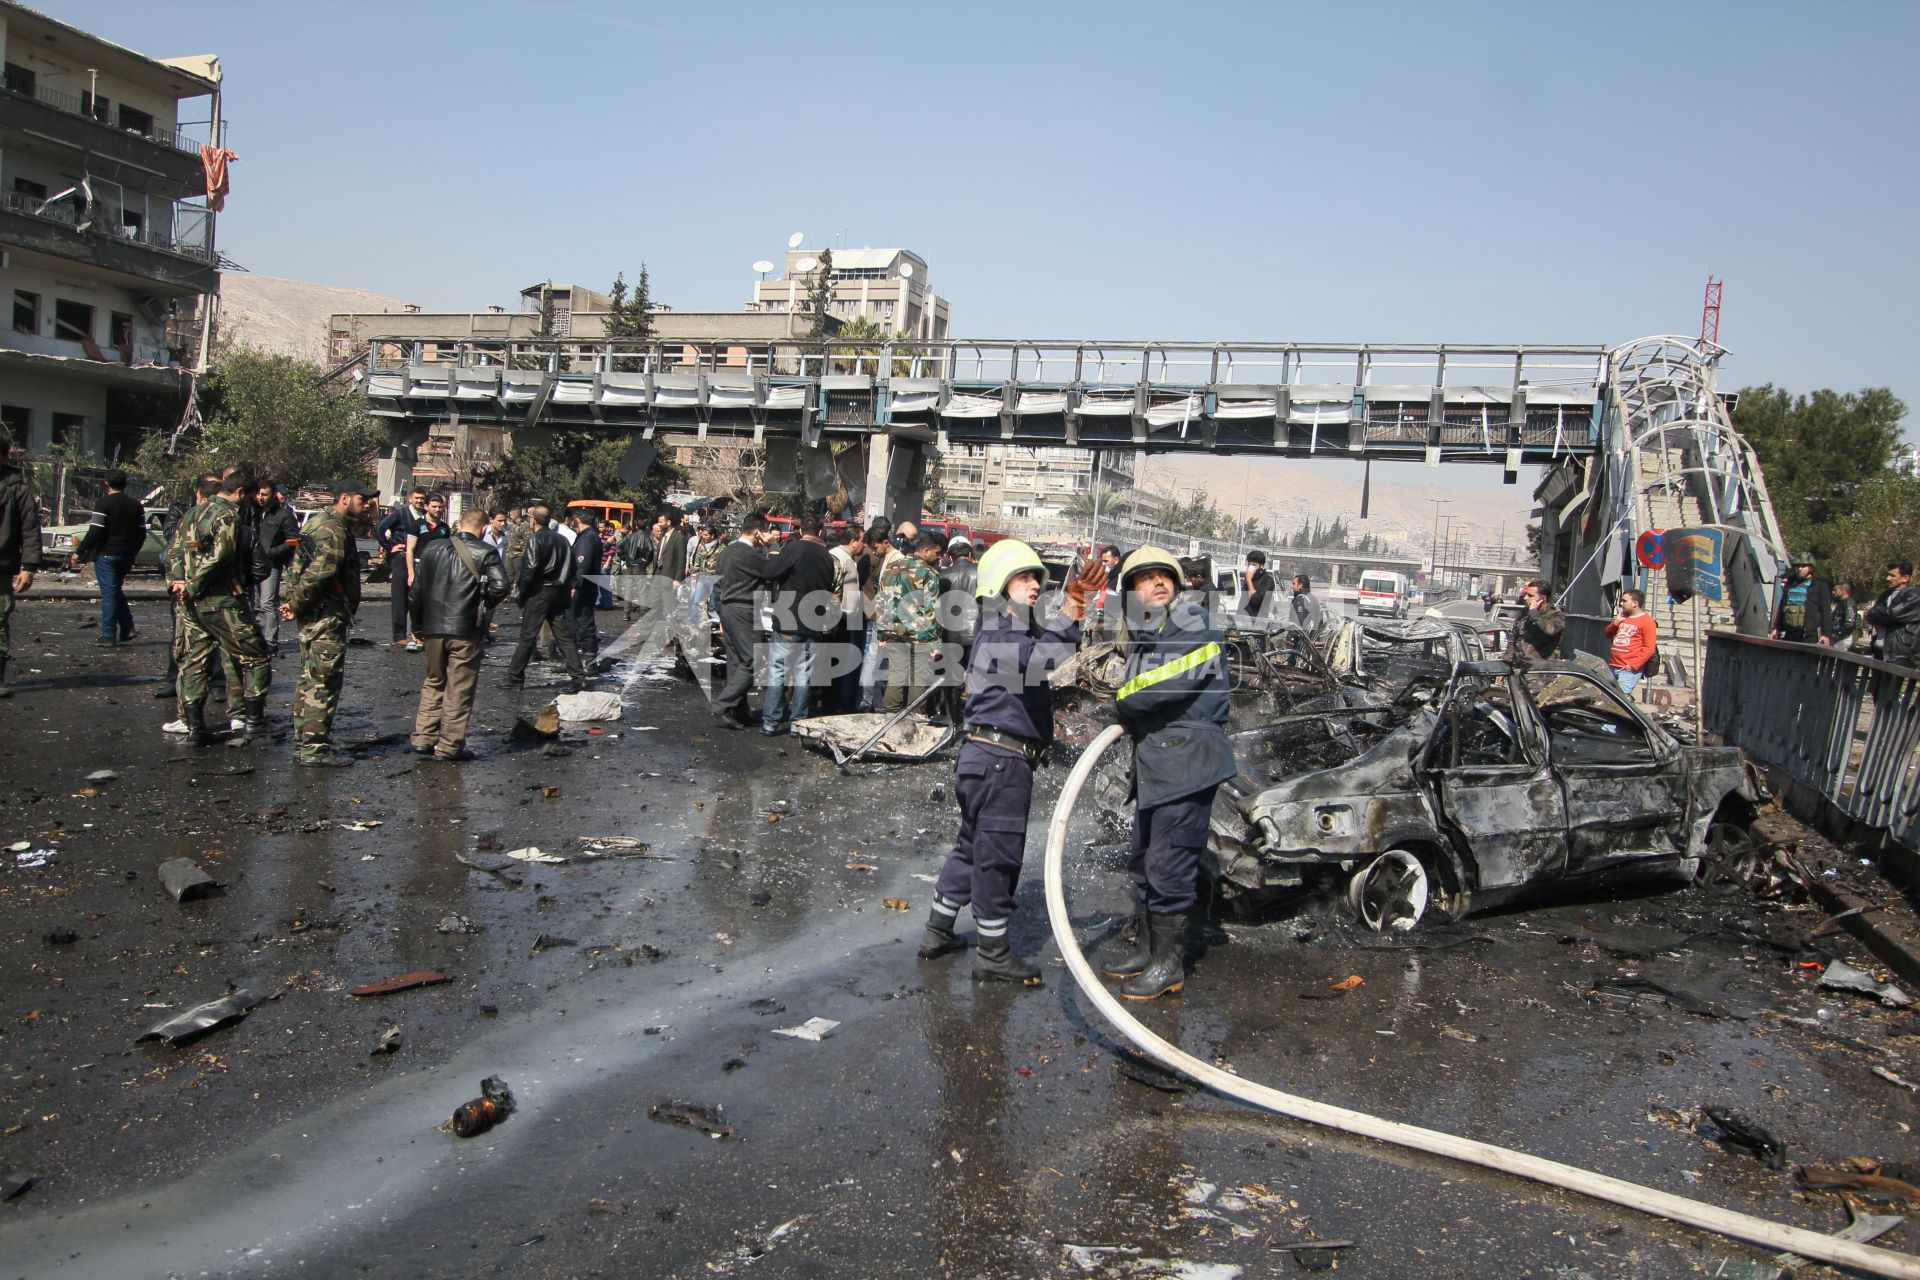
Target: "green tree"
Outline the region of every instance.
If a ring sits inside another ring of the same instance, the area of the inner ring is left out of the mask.
[[[1876,597],[1885,588],[1884,566],[1891,561],[1913,561],[1920,550],[1920,477],[1889,469],[1859,485],[1851,504],[1832,526],[1833,545],[1824,571],[1834,580],[1850,582],[1856,599],[1863,603]]]
[[[374,457],[386,434],[368,415],[364,399],[352,390],[319,384],[326,371],[318,364],[237,344],[224,344],[216,349],[208,372],[199,382],[195,396],[201,425],[196,433],[182,437],[171,454],[164,434],[152,437],[143,445],[135,467],[144,474],[175,480],[231,462],[244,462],[262,476],[295,486],[312,479],[363,478],[371,474]]]
[[[881,327],[868,316],[859,316],[842,324],[835,335],[834,345],[830,349],[834,371],[841,373],[863,373],[879,376],[878,357],[887,336]]]
[[[631,293],[622,273],[617,274],[609,293],[610,301],[604,329],[605,337],[631,349],[633,345],[650,341],[655,337],[648,267],[642,263]],[[614,359],[612,366],[615,372],[641,372],[644,358],[637,356],[621,356]]]
[[[1818,553],[1829,554],[1838,546],[1838,522],[1851,510],[1861,486],[1886,472],[1899,442],[1906,405],[1885,388],[1869,388],[1856,393],[1841,393],[1825,389],[1798,396],[1770,384],[1741,390],[1732,423],[1752,445],[1762,467],[1782,533],[1794,552],[1804,543]]]
[[[821,342],[828,337],[830,325],[832,254],[831,249],[823,249],[819,255],[817,267],[808,285],[807,304],[813,316],[812,323],[808,336],[810,341]]]
[[[521,505],[533,498],[546,498],[559,510],[574,498],[632,502],[638,511],[656,508],[667,492],[684,487],[688,476],[684,469],[657,456],[640,486],[629,486],[620,478],[619,465],[630,442],[626,436],[607,436],[583,429],[560,432],[552,444],[508,449],[501,461],[478,477],[478,483],[491,490],[496,504],[506,506]]]
[[[1068,518],[1078,520],[1091,520],[1095,513],[1095,502],[1097,496],[1099,516],[1102,520],[1119,518],[1121,499],[1119,491],[1108,485],[1100,484],[1072,493],[1063,506],[1063,512]]]

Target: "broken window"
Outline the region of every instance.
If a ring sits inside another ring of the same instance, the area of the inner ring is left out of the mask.
[[[25,406],[0,404],[0,424],[19,445],[25,446],[29,440],[32,414],[31,409]]]
[[[48,193],[48,189],[45,184],[22,177],[15,176],[12,185],[15,192],[33,199],[44,201]]]
[[[108,123],[110,118],[111,101],[90,91],[82,91],[82,113],[91,116],[102,123]]]
[[[65,299],[55,299],[55,337],[74,342],[93,341],[95,308],[90,305]]]
[[[51,414],[51,426],[50,445],[56,447],[64,445],[76,448],[80,443],[80,433],[85,423],[84,415],[56,412]]]
[[[13,332],[29,335],[37,335],[39,331],[39,317],[40,297],[37,293],[16,289],[13,296]]]
[[[1501,767],[1528,763],[1510,690],[1504,682],[1481,679],[1459,681],[1432,740],[1427,758],[1429,767],[1444,769]]]
[[[110,314],[110,345],[124,352],[130,352],[133,343],[134,325],[133,317],[128,314],[115,312]]]
[[[1569,673],[1531,673],[1526,676],[1528,692],[1547,729],[1551,754],[1557,764],[1649,764],[1656,756],[1647,732],[1627,706],[1597,680]]]
[[[6,61],[0,84],[5,90],[31,97],[35,92],[37,76],[34,72],[22,66]]]
[[[151,137],[154,131],[154,117],[150,114],[122,103],[118,110],[118,122],[120,128]]]

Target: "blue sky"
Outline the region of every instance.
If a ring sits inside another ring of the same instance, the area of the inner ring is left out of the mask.
[[[39,0],[53,15],[156,56],[217,51],[226,67],[235,189],[219,235],[228,255],[258,272],[375,289],[436,309],[515,303],[518,287],[545,277],[601,286],[647,262],[657,298],[687,308],[739,306],[749,293],[755,258],[776,258],[793,230],[818,243],[905,245],[924,255],[962,335],[1438,341],[1616,342],[1651,332],[1696,332],[1706,274],[1725,277],[1726,385],[1887,386],[1920,403],[1913,299],[1920,293],[1913,229],[1920,188],[1911,135],[1920,117],[1920,4],[1643,4],[865,4],[494,2],[137,5],[118,0]]]

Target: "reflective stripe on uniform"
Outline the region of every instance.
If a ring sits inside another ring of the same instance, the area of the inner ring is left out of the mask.
[[[1159,667],[1142,672],[1124,684],[1116,694],[1116,700],[1123,699],[1173,677],[1190,671],[1219,656],[1223,652],[1219,642],[1210,642]]]

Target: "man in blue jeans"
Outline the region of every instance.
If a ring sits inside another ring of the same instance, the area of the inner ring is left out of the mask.
[[[100,591],[101,619],[98,645],[111,646],[131,640],[136,634],[134,619],[122,585],[146,539],[145,512],[142,504],[125,493],[129,478],[123,470],[115,469],[106,478],[108,493],[93,516],[81,544],[68,560],[70,565],[91,559]]]
[[[809,717],[814,684],[826,682],[815,671],[815,657],[839,616],[839,572],[822,536],[822,516],[812,513],[802,516],[801,534],[764,561],[764,578],[773,588],[773,622],[766,693],[763,702],[762,733],[769,736],[792,732],[791,722]]]

